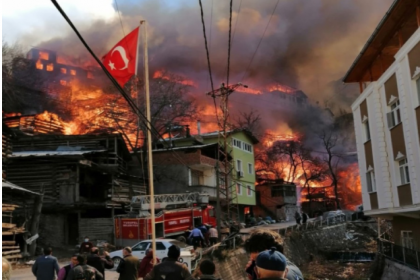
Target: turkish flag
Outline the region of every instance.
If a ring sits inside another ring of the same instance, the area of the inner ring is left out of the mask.
[[[136,69],[136,64],[137,48],[139,32],[139,27],[137,27],[114,46],[102,59],[103,64],[112,75],[122,87],[124,86],[135,73]]]

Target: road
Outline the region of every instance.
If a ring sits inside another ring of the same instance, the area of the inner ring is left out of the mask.
[[[11,280],[23,280],[36,279],[33,275],[31,270],[31,266],[28,266],[28,268],[14,270],[12,273],[12,275]],[[118,278],[119,274],[116,271],[106,270],[105,275],[106,280],[118,280]],[[59,263],[60,267],[61,267],[67,264],[65,263]]]

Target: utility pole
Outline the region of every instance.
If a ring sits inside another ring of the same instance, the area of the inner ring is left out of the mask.
[[[230,147],[230,143],[228,139],[229,125],[229,110],[228,103],[229,97],[235,90],[237,88],[241,86],[247,88],[248,86],[238,83],[233,85],[227,86],[223,83],[222,83],[220,88],[206,94],[213,98],[220,97],[220,106],[222,114],[220,119],[216,111],[219,128],[219,139],[222,139],[222,147],[219,147],[218,160],[220,160],[220,155],[223,155],[224,169],[224,190],[220,191],[220,184],[217,182],[217,195],[218,193],[217,201],[218,205],[220,206],[221,193],[225,194],[226,204],[226,214],[224,218],[229,222],[235,218],[239,219],[239,211],[237,199],[236,184],[234,177],[235,174],[231,176],[232,180],[230,185],[229,177],[235,169],[234,165],[235,164],[229,161],[229,155],[231,151]],[[216,212],[216,217],[222,217],[220,207],[216,209],[219,213]],[[218,229],[220,232],[220,228],[218,224]],[[236,217],[233,217],[234,213]],[[218,223],[220,222],[218,218]]]
[[[221,239],[221,214],[220,195],[220,174],[219,157],[216,162],[216,168],[215,166],[216,172],[216,200],[217,198],[216,205],[216,223],[218,234],[218,240],[220,243]]]

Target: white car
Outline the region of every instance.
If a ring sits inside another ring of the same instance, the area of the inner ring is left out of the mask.
[[[169,247],[173,245],[180,247],[181,251],[181,258],[184,255],[191,255],[192,251],[193,251],[193,247],[174,239],[156,239],[156,257],[162,261],[165,257],[166,259]],[[144,240],[132,246],[132,255],[135,256],[141,260],[145,257],[147,249],[152,248],[152,240]],[[114,267],[117,268],[123,256],[122,249],[117,251],[110,252],[110,256],[114,263]]]

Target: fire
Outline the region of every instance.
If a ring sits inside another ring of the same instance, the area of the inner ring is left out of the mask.
[[[49,63],[51,64],[47,64],[46,69],[48,71],[53,71],[54,67],[53,63]]]
[[[239,87],[239,88],[235,90],[238,92],[244,93],[255,94],[261,94],[262,92],[260,90],[248,88],[243,87]]]
[[[190,86],[197,87],[196,83],[194,81],[187,79],[184,76],[182,80],[173,80],[170,76],[170,75],[161,70],[156,70],[153,75],[153,79],[161,78],[159,79],[161,79],[173,81],[184,85]]]
[[[44,69],[43,68],[43,64],[39,59],[36,63],[36,68],[40,70]]]
[[[298,90],[289,86],[283,85],[277,83],[277,84],[272,85],[267,87],[268,92],[279,91],[286,93],[294,93]]]
[[[49,59],[49,53],[45,51],[39,51],[39,59],[46,60],[48,61]]]

